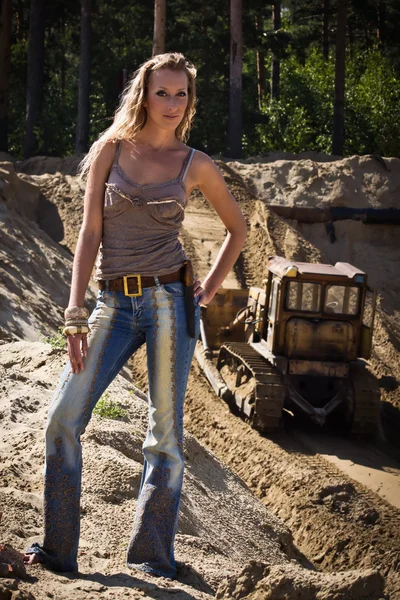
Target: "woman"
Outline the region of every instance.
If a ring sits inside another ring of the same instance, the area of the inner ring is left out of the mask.
[[[178,523],[178,514],[183,475],[183,405],[190,365],[199,331],[200,304],[209,303],[238,257],[246,239],[246,223],[220,172],[208,156],[185,145],[195,111],[195,68],[179,52],[154,56],[138,69],[124,93],[112,124],[93,145],[81,165],[81,175],[88,174],[84,203],[84,215],[74,259],[70,299],[65,315],[69,359],[50,404],[46,434],[46,460],[44,476],[44,545],[35,543],[27,550],[24,558],[29,565],[39,561],[58,571],[76,571],[79,535],[82,456],[80,437],[85,430],[97,401],[131,355],[146,342],[149,380],[149,427],[143,447],[144,465],[133,528],[127,554],[127,566],[174,579],[177,573],[173,545]],[[197,186],[216,210],[228,232],[214,265],[202,282],[194,278],[185,284],[190,264],[178,238],[188,196]],[[95,277],[99,284],[97,304],[89,319],[83,300],[100,245]]]

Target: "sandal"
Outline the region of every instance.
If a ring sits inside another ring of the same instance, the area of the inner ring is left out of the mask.
[[[38,563],[42,564],[52,570],[60,572],[65,572],[66,570],[60,567],[59,563],[49,554],[40,546],[38,542],[34,542],[25,552],[24,555],[36,554],[38,558],[37,564]]]

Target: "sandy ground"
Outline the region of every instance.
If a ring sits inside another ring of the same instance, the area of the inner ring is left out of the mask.
[[[340,205],[364,197],[375,206],[396,206],[400,168],[396,159],[384,160],[389,172],[374,158],[358,157],[335,162],[332,157],[279,155],[238,161],[216,161],[246,217],[250,231],[246,245],[224,287],[260,286],[266,273],[266,255],[277,254],[301,260],[329,262],[343,259],[365,268],[380,295],[372,366],[377,376],[390,381],[383,390],[383,421],[387,443],[383,448],[357,444],[310,430],[306,424],[287,422],[284,431],[270,438],[260,436],[216,398],[195,360],[191,368],[185,414],[187,462],[183,507],[177,541],[177,556],[183,567],[175,583],[125,571],[123,557],[137,492],[147,408],[140,393],[129,380],[128,370],[112,384],[111,392],[130,412],[127,422],[92,420],[84,438],[85,465],[80,560],[82,575],[76,580],[53,574],[38,566],[29,570],[33,580],[19,583],[20,592],[31,592],[35,597],[76,598],[164,597],[171,592],[179,598],[323,599],[400,598],[398,480],[400,464],[396,461],[399,401],[398,382],[399,317],[397,228],[387,226],[379,232],[372,226],[343,222],[336,228],[337,242],[331,244],[321,226],[306,226],[284,221],[268,211],[268,202]],[[82,215],[82,190],[74,178],[77,160],[36,158],[26,162],[13,165],[2,163],[0,175],[6,183],[0,201],[1,311],[0,365],[2,370],[0,452],[2,460],[0,541],[11,543],[20,550],[41,535],[43,432],[47,404],[65,356],[38,341],[44,326],[54,334],[67,300],[72,255]],[[208,272],[224,238],[225,229],[206,200],[194,191],[188,205],[181,238],[200,278]],[[146,392],[145,350],[141,349],[128,365],[135,384]],[[215,481],[225,482],[221,489],[215,489]],[[88,293],[88,304],[93,301],[93,288]],[[44,302],[43,314],[37,314]]]
[[[117,598],[124,594],[131,598],[143,597],[140,591],[151,592],[150,597],[162,598],[172,592],[176,598],[208,598],[213,593],[224,576],[233,574],[249,559],[262,559],[272,563],[289,563],[289,557],[295,553],[290,532],[279,519],[269,514],[237,476],[187,432],[184,446],[187,469],[182,499],[181,516],[176,545],[176,559],[182,562],[178,581],[174,582],[127,569],[123,564],[139,486],[143,460],[141,450],[147,427],[147,405],[143,395],[119,375],[109,388],[110,396],[118,401],[129,414],[123,421],[103,420],[94,416],[83,438],[83,492],[81,510],[80,574],[78,578],[51,574],[39,565],[29,569],[31,575],[38,578],[38,585],[21,584],[20,589],[30,590],[36,598],[43,598],[49,592],[60,598],[76,598],[79,589],[85,599],[102,588],[107,588],[106,598]],[[66,361],[65,351],[52,349],[47,343],[23,341],[0,345],[0,369],[2,381],[0,451],[2,457],[0,499],[4,521],[0,526],[1,538],[20,550],[41,538],[42,516],[42,496],[43,432],[48,404],[58,376]]]

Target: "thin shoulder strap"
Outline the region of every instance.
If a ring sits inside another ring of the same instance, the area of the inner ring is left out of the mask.
[[[195,149],[191,148],[183,163],[180,175],[179,176],[182,181],[184,181],[188,170],[190,166],[191,162],[192,159],[194,155]]]
[[[113,164],[113,166],[117,165],[118,163],[120,153],[122,144],[120,139],[118,139],[117,143],[117,147],[115,156]]]

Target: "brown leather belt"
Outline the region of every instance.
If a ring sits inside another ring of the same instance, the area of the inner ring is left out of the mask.
[[[142,276],[139,274],[130,274],[119,278],[108,280],[108,287],[109,291],[120,291],[124,292],[126,296],[138,296],[142,295],[142,288],[154,286],[157,285],[153,276]],[[158,276],[158,279],[161,284],[166,283],[170,283],[183,280],[184,266],[175,272]],[[100,290],[106,290],[106,280],[99,280],[98,282]]]

